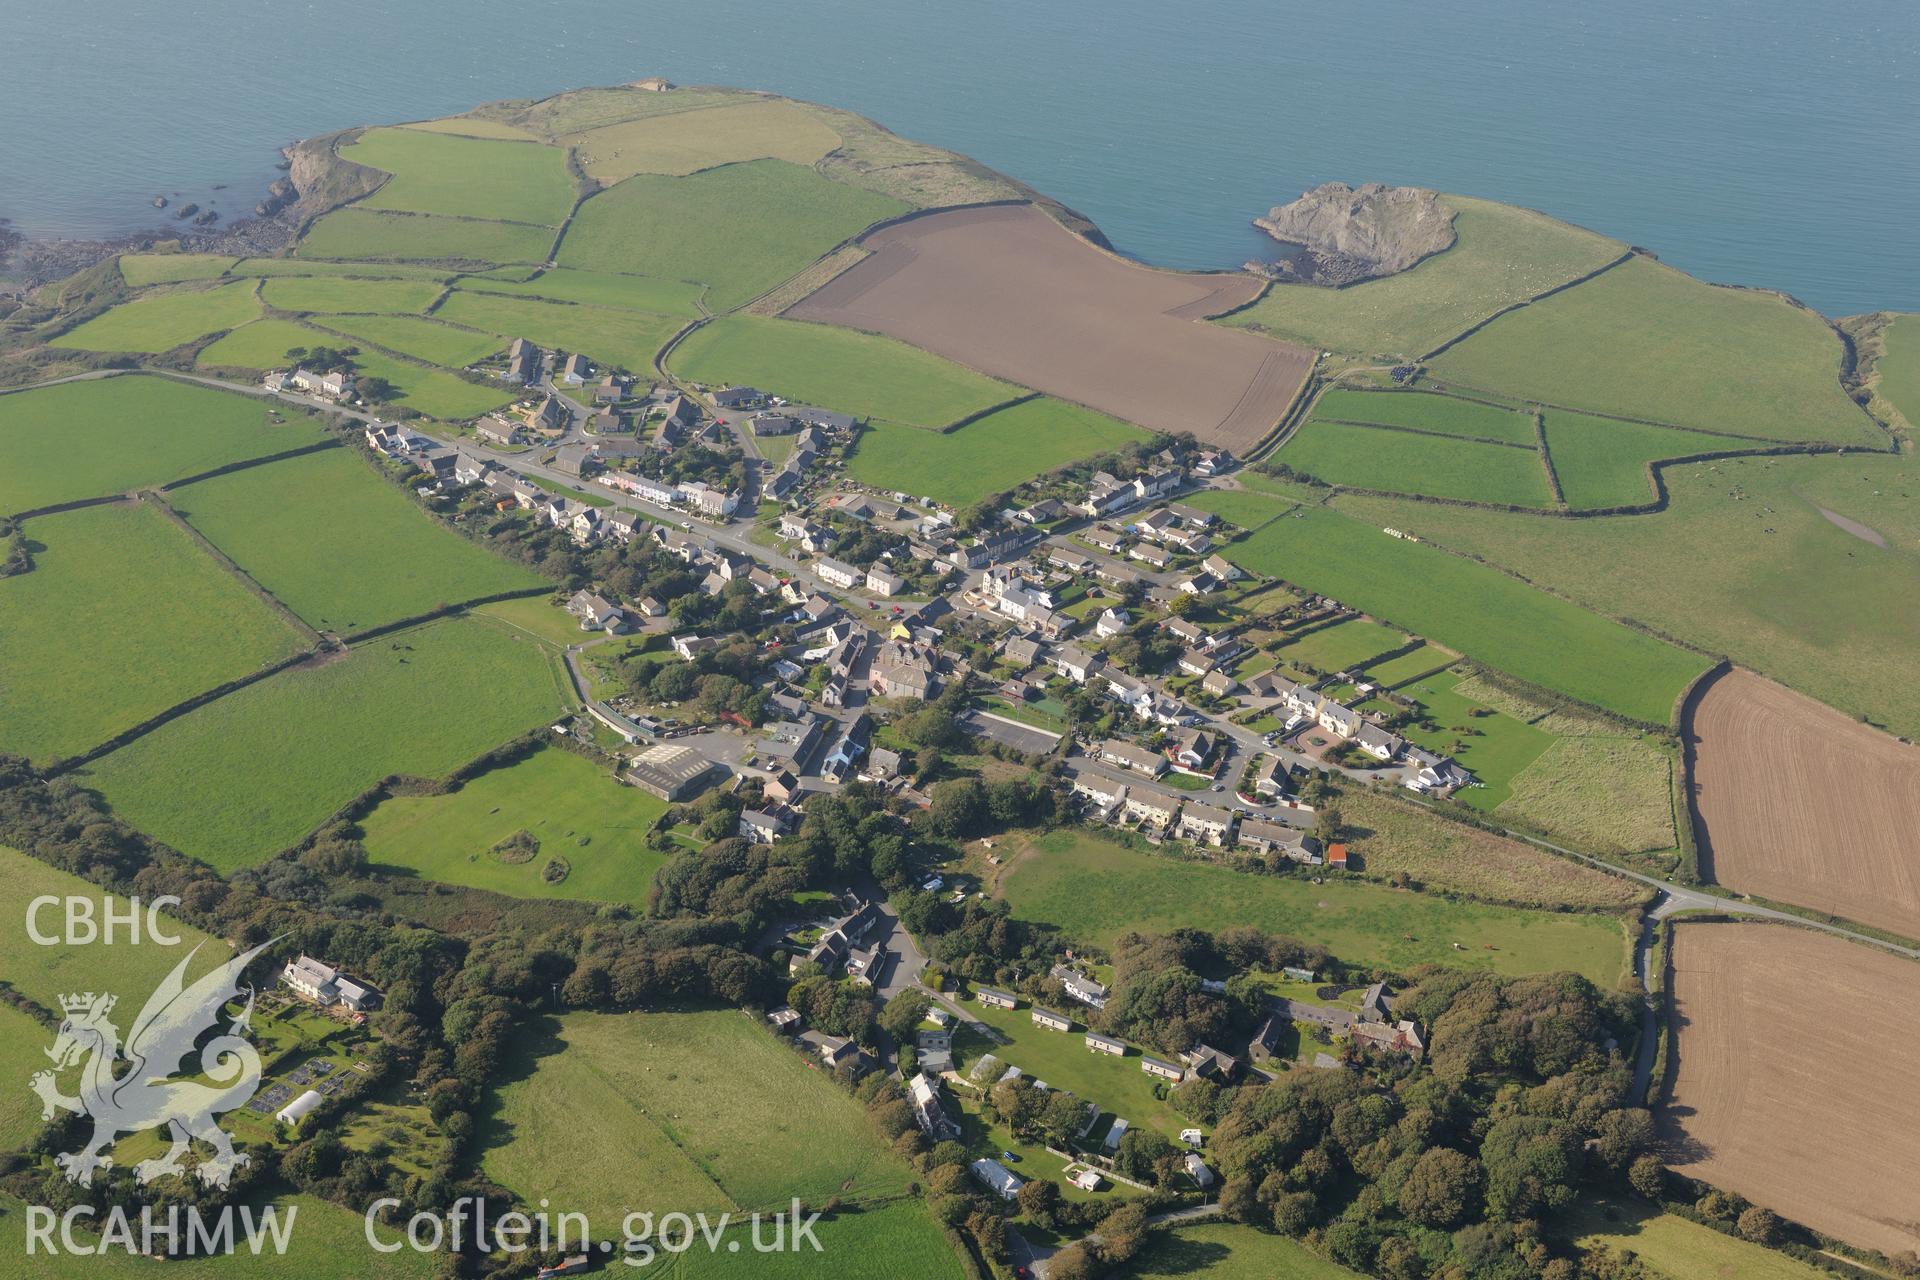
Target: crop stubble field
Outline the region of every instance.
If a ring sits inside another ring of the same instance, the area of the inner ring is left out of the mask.
[[[1246,275],[1185,275],[1140,267],[1092,247],[1032,207],[993,207],[941,212],[884,228],[862,240],[872,254],[787,311],[788,315],[887,334],[986,373],[1112,414],[1153,430],[1191,431],[1201,440],[1243,450],[1276,425],[1312,364],[1312,351],[1198,322],[1205,316],[1242,304],[1257,292],[1259,282]]]
[[[1728,888],[1839,915],[1910,937],[1920,936],[1920,862],[1913,836],[1920,827],[1920,750],[1751,672],[1736,669],[1716,679],[1696,705],[1689,728],[1695,740],[1694,787],[1703,826],[1703,869]]]
[[[1920,1131],[1920,1058],[1900,1050],[1920,1023],[1920,967],[1889,952],[1791,926],[1767,924],[1681,924],[1674,929],[1672,998],[1677,1039],[1671,1098],[1660,1117],[1669,1161],[1678,1171],[1745,1196],[1822,1232],[1890,1253],[1920,1248],[1920,1145],[1904,1138]]]

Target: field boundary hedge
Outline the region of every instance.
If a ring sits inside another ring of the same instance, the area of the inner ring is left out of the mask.
[[[182,532],[205,554],[304,638],[310,650],[320,647],[325,643],[322,635],[196,528],[172,506],[163,492],[153,491],[153,503],[162,516]]]
[[[1029,391],[1023,394],[969,413],[950,423],[934,429],[935,434],[952,434],[993,414],[1037,400],[1046,398],[1044,393],[1036,391]]]
[[[1541,292],[1505,306],[1417,358],[1415,362],[1422,364],[1429,362],[1460,343],[1471,337],[1502,317],[1544,299],[1578,286],[1622,265],[1641,253],[1637,248],[1630,247],[1618,257],[1586,273]]]
[[[483,605],[536,596],[552,595],[554,589],[551,585],[513,589],[505,592],[499,592],[458,602],[438,605],[428,611],[347,634],[341,637],[344,644],[353,645],[399,631],[413,628],[452,615],[462,613]]]

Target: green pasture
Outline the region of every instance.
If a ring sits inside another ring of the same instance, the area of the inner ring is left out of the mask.
[[[344,313],[408,313],[421,311],[440,295],[444,287],[437,281],[413,280],[378,280],[347,277],[283,277],[265,281],[260,295],[272,308],[292,312]]]
[[[201,350],[196,363],[201,368],[236,368],[258,370],[284,368],[298,363],[297,359],[289,356],[290,351],[339,344],[331,336],[295,321],[277,318],[262,318],[241,326]]]
[[[80,753],[177,703],[295,652],[303,645],[299,634],[151,504],[93,507],[30,521],[34,569],[0,580],[0,722],[0,748],[42,761]]]
[[[1656,495],[1648,464],[1661,459],[1748,447],[1752,444],[1726,437],[1605,418],[1555,409],[1544,412],[1544,426],[1548,450],[1568,506],[1575,510],[1641,505],[1654,502]]]
[[[1407,653],[1367,667],[1365,673],[1367,680],[1387,688],[1392,688],[1402,682],[1434,670],[1450,661],[1452,656],[1433,646],[1424,643]]]
[[[541,584],[532,571],[496,556],[441,526],[348,450],[330,450],[195,483],[170,495],[177,510],[257,581],[315,628],[343,635],[482,596]]]
[[[563,150],[539,144],[469,138],[400,128],[376,128],[363,133],[355,143],[340,150],[342,158],[394,174],[360,207],[558,226],[563,221],[575,200]]]
[[[450,368],[462,368],[504,349],[505,343],[500,335],[478,333],[431,319],[412,316],[332,316],[324,321],[329,329],[432,364]]]
[[[1877,363],[1879,392],[1912,424],[1920,425],[1920,315],[1902,315],[1888,326],[1883,337],[1884,351]]]
[[[17,512],[169,482],[235,462],[300,447],[325,438],[312,422],[296,410],[160,377],[122,376],[0,395],[0,511]]]
[[[695,316],[701,287],[680,280],[595,272],[558,267],[544,270],[532,279],[514,280],[502,279],[492,275],[467,277],[458,282],[463,291],[507,294],[647,312],[659,315]]]
[[[1360,1275],[1323,1258],[1292,1238],[1234,1223],[1216,1222],[1195,1226],[1182,1226],[1152,1233],[1145,1248],[1132,1261],[1123,1273],[1127,1280],[1180,1280],[1203,1276],[1211,1280],[1356,1280]]]
[[[0,1005],[0,1071],[6,1071],[8,1079],[18,1082],[15,1087],[0,1092],[0,1149],[12,1150],[26,1145],[46,1122],[42,1120],[42,1104],[38,1096],[25,1087],[34,1074],[50,1067],[43,1051],[54,1043],[55,1031],[11,1005]],[[0,1248],[7,1248],[6,1234],[18,1234],[21,1229],[8,1223],[18,1213],[0,1213]],[[101,984],[96,981],[80,989],[99,990]],[[0,1199],[0,1208],[11,1208],[7,1201]]]
[[[553,229],[524,223],[384,212],[355,206],[329,213],[310,226],[297,247],[299,257],[311,259],[407,259],[429,262],[536,263],[546,260],[554,238]]]
[[[528,131],[504,122],[476,116],[456,116],[412,123],[398,126],[405,129],[486,139],[537,140],[535,135]]]
[[[119,816],[183,852],[227,871],[253,864],[296,842],[354,797],[391,773],[436,778],[553,716],[564,700],[556,660],[543,643],[478,619],[453,619],[372,640],[333,660],[288,671],[231,694],[181,717],[88,766],[79,778],[102,793]]]
[[[542,346],[585,354],[596,363],[637,370],[649,368],[655,353],[684,322],[685,318],[602,307],[472,292],[457,289],[435,312],[436,317],[492,333],[527,337]]]
[[[1422,715],[1399,730],[1404,737],[1430,750],[1455,758],[1485,785],[1461,791],[1459,798],[1471,807],[1491,812],[1509,798],[1513,778],[1547,751],[1555,741],[1552,734],[1475,702],[1455,691],[1461,676],[1448,670],[1397,689],[1397,696],[1419,702]]]
[[[641,173],[685,175],[727,164],[771,158],[810,167],[841,144],[841,136],[823,120],[822,113],[809,105],[782,99],[753,100],[694,111],[684,111],[607,125],[568,137],[582,169],[591,177],[608,185]]]
[[[453,273],[443,268],[398,263],[306,260],[298,258],[248,258],[238,263],[229,274],[236,276],[271,278],[286,277],[344,277],[368,279],[405,279],[446,281]]]
[[[1552,500],[1541,458],[1536,450],[1404,431],[1315,420],[1301,427],[1277,454],[1278,461],[1328,484],[1533,508],[1551,506]]]
[[[991,495],[1012,490],[1025,481],[1079,459],[1148,437],[1140,429],[1092,410],[1044,397],[999,410],[953,432],[933,433],[889,423],[870,424],[861,433],[848,464],[848,473],[862,482],[884,489],[928,496],[959,508]]]
[[[599,638],[596,633],[582,633],[579,620],[554,603],[551,597],[530,596],[485,604],[476,608],[475,613],[500,619],[561,647]],[[621,646],[637,643],[643,646],[653,637],[637,635],[597,644],[588,656],[596,656]]]
[[[447,421],[461,421],[479,416],[514,399],[519,389],[500,382],[470,381],[446,370],[429,368],[390,357],[362,346],[352,358],[359,374],[383,378],[395,388],[395,401],[427,416]]]
[[[177,254],[124,254],[119,259],[120,274],[128,285],[136,287],[216,278],[224,274],[238,260],[217,254]]]
[[[1293,504],[1289,502],[1277,502],[1262,492],[1243,490],[1207,490],[1186,498],[1187,504],[1211,512],[1230,524],[1244,530],[1256,530],[1285,513]],[[1243,471],[1238,477],[1243,484],[1257,472]]]
[[[670,361],[676,374],[713,385],[751,384],[798,403],[814,404],[866,418],[914,426],[938,428],[1024,394],[1021,388],[983,375],[895,339],[827,325],[751,315],[735,315],[716,320],[694,331],[675,348]]]
[[[1557,1231],[1571,1237],[1577,1249],[1595,1248],[1636,1257],[1660,1276],[1683,1280],[1695,1277],[1738,1277],[1742,1280],[1827,1280],[1833,1273],[1674,1214],[1663,1213],[1636,1201],[1615,1200],[1577,1205],[1568,1220],[1555,1224]]]
[[[1313,420],[1353,422],[1401,427],[1533,446],[1537,443],[1531,414],[1450,396],[1424,392],[1364,391],[1337,389],[1326,392],[1314,403]]]
[[[811,170],[777,159],[729,165],[687,177],[637,175],[583,203],[558,253],[561,264],[591,270],[695,281],[711,286],[705,302],[714,311],[731,310],[778,285],[839,244],[874,223],[907,212],[908,205],[833,182]]]
[[[1553,404],[1774,440],[1880,444],[1885,438],[1839,386],[1842,343],[1823,318],[1770,293],[1708,285],[1649,258],[1637,257],[1578,286],[1504,316],[1437,358],[1436,376]]]
[[[220,330],[235,328],[260,314],[252,280],[242,280],[207,288],[182,288],[150,294],[122,303],[52,340],[50,346],[93,351],[151,353],[164,352]]]
[[[814,1280],[826,1264],[837,1280],[895,1280],[907,1276],[919,1280],[964,1280],[975,1273],[956,1253],[922,1199],[911,1197],[861,1209],[843,1210],[817,1223],[813,1234],[820,1241],[821,1253],[804,1244],[799,1251],[754,1252],[750,1227],[733,1226],[717,1250],[709,1251],[703,1240],[675,1260],[672,1280]],[[772,1241],[774,1227],[764,1226],[763,1240]]]
[[[404,796],[388,799],[362,822],[366,847],[380,868],[524,898],[554,898],[617,902],[644,909],[654,873],[667,857],[648,848],[646,836],[668,805],[645,792],[613,780],[603,768],[570,751],[552,747],[470,780],[452,793],[434,796]],[[491,850],[522,830],[539,840],[540,850],[530,861],[504,862]],[[550,885],[541,875],[544,865],[557,854],[572,867],[564,882]]]
[[[1340,621],[1311,630],[1286,643],[1277,653],[1279,662],[1291,665],[1307,664],[1321,671],[1336,672],[1361,666],[1379,655],[1401,647],[1408,642],[1407,632],[1366,619],[1350,617]]]

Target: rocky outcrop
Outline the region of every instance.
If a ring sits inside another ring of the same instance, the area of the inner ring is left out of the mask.
[[[1336,287],[1399,272],[1454,244],[1453,211],[1431,190],[1370,183],[1357,188],[1336,182],[1322,185],[1254,220],[1254,224],[1280,241],[1302,247],[1296,255],[1274,262],[1249,262],[1246,269],[1274,279]]]

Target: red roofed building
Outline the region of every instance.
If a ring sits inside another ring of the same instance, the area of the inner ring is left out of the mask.
[[[1328,847],[1326,855],[1327,864],[1331,867],[1345,869],[1348,865],[1348,851],[1345,843],[1333,843]]]

